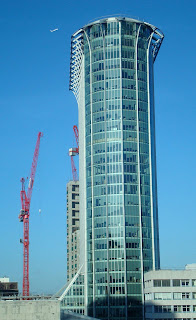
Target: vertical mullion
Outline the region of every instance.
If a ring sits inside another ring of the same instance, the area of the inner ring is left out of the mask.
[[[125,213],[125,203],[124,198],[125,200],[124,185],[124,171],[123,152],[124,147],[123,149],[124,142],[123,144],[124,139],[123,130],[123,113],[122,94],[122,41],[121,43],[122,35],[122,23],[123,22],[119,21],[119,48],[120,68],[120,98],[121,122],[121,147],[122,167],[122,198],[123,204],[122,202],[123,208],[123,229],[124,233],[123,237],[124,247],[124,279],[125,285],[124,283],[125,289],[125,301],[126,319],[128,319],[127,306],[127,273],[126,254],[126,232]]]
[[[144,316],[144,305],[143,307],[144,301],[144,297],[143,278],[143,247],[142,228],[142,224],[141,205],[141,191],[140,164],[140,147],[139,128],[139,107],[138,102],[139,98],[138,87],[138,41],[141,25],[141,23],[138,28],[137,33],[135,47],[135,59],[136,67],[135,65],[136,71],[136,107],[137,127],[137,145],[138,165],[138,185],[139,205],[139,211],[140,231],[140,252],[141,270],[141,274],[142,294],[142,302],[143,318]],[[136,26],[137,28],[137,23]]]

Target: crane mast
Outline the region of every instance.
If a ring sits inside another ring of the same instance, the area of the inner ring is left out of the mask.
[[[20,240],[21,243],[23,243],[23,296],[28,298],[29,294],[29,226],[30,206],[32,193],[35,176],[38,158],[39,152],[40,140],[43,135],[40,131],[38,135],[35,149],[31,168],[31,172],[29,180],[28,189],[27,193],[26,195],[25,187],[24,182],[25,184],[25,179],[23,178],[21,179],[22,187],[20,194],[21,200],[21,205],[22,209],[20,210],[19,219],[20,222],[23,222],[23,239]]]
[[[79,134],[78,129],[76,125],[75,126],[74,124],[73,129],[75,136],[77,147],[75,148],[70,148],[69,151],[69,155],[71,158],[71,162],[72,170],[73,180],[76,181],[78,180],[78,176],[74,161],[74,158],[73,157],[79,154]]]
[[[73,179],[74,181],[78,181],[78,177],[77,170],[75,166],[73,155],[71,155],[71,161],[72,171]]]

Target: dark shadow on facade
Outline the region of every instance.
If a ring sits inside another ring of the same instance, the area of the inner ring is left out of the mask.
[[[89,305],[88,314],[89,316],[93,317],[93,309],[94,311],[94,316],[99,319],[109,320],[118,320],[120,319],[125,320],[126,318],[126,311],[127,313],[127,317],[128,319],[143,320],[143,305],[140,300],[139,302],[137,299],[132,298],[128,298],[127,301],[127,307],[126,309],[125,302],[125,298],[123,297],[109,296],[111,297],[107,297],[99,299],[95,302]]]
[[[106,320],[127,320],[125,319],[132,320],[154,320],[155,318],[166,319],[174,319],[174,313],[168,310],[168,306],[161,306],[159,300],[159,305],[155,305],[151,303],[145,305],[140,301],[134,298],[128,298],[127,303],[127,312],[125,305],[125,298],[111,297],[107,297],[99,300],[94,304],[89,304],[88,315],[93,318],[93,310],[95,310],[94,317],[99,319]],[[126,311],[127,313],[127,319],[126,316]]]
[[[92,317],[82,315],[72,312],[70,312],[66,310],[61,310],[60,316],[60,320],[77,320],[81,319],[86,320],[84,319],[88,320],[92,320],[96,318],[90,318]],[[98,320],[97,318],[96,320]]]

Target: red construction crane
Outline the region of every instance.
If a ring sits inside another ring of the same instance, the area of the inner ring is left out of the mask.
[[[73,157],[79,154],[79,134],[78,129],[76,125],[75,126],[74,124],[73,129],[75,136],[77,147],[75,148],[70,148],[69,151],[69,156],[71,156],[71,162],[72,168],[73,180],[75,181],[79,180],[78,179],[77,171],[75,166],[74,159]]]
[[[41,132],[39,132],[34,153],[30,177],[29,181],[27,194],[26,195],[25,188],[24,184],[26,179],[22,178],[21,180],[22,184],[22,189],[20,193],[22,210],[20,210],[19,219],[20,222],[23,222],[23,239],[20,239],[20,242],[23,243],[23,296],[28,298],[29,294],[29,224],[30,206],[33,187],[35,176],[38,158],[39,153],[40,139],[43,135]]]

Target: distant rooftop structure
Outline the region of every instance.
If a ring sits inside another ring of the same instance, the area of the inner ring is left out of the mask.
[[[185,265],[185,270],[196,270],[196,263],[192,263],[194,264],[189,264]]]
[[[9,278],[7,277],[2,277],[4,278],[0,278],[0,282],[2,283],[9,282]]]

